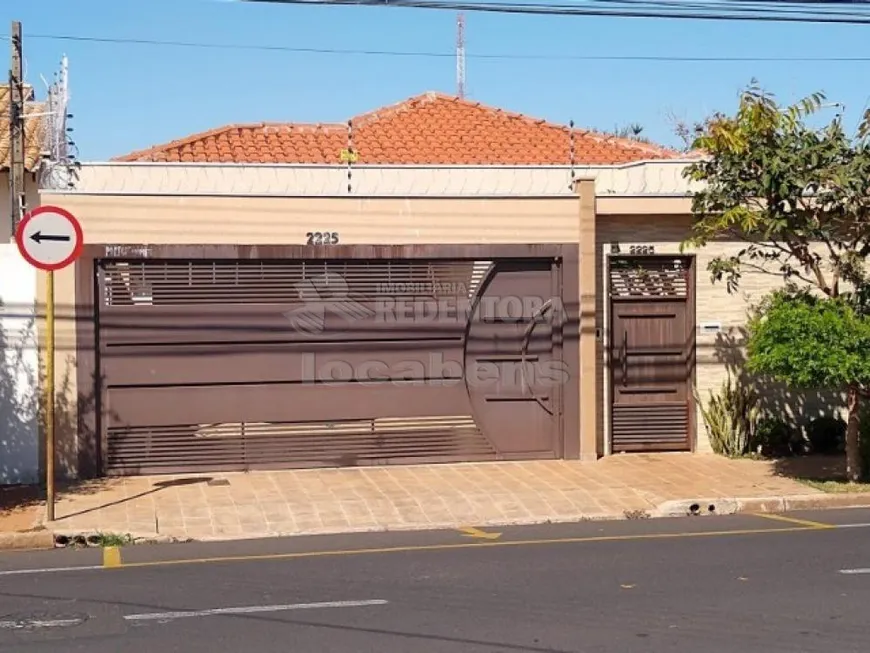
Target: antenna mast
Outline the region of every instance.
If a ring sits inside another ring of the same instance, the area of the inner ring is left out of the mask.
[[[457,14],[456,64],[456,72],[457,94],[459,98],[464,98],[466,93],[466,72],[465,49],[465,20],[464,13],[461,12]]]

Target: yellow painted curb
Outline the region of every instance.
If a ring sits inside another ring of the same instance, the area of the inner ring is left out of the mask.
[[[116,568],[122,566],[121,553],[120,549],[115,546],[108,546],[103,548],[103,566],[107,568]]]

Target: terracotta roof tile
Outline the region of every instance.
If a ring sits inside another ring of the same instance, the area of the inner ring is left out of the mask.
[[[32,115],[42,113],[46,110],[45,103],[28,101],[25,104],[25,167],[27,171],[33,171],[38,167],[40,151],[42,147],[43,137],[47,124],[44,117]],[[8,83],[0,86],[0,170],[8,170],[10,165],[10,122],[9,124],[11,95]],[[32,96],[32,88],[25,85],[25,97]]]
[[[451,96],[430,92],[351,119],[353,144],[357,164],[522,165],[566,165],[570,163],[570,129],[566,127]],[[341,124],[263,124],[229,125],[116,158],[123,161],[277,164],[284,163],[315,164],[342,163],[342,153],[348,146],[348,126]],[[645,160],[681,157],[678,152],[654,145],[580,129],[574,129],[575,162],[579,165],[612,165]]]

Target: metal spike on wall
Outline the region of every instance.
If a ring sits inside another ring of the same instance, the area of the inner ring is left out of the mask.
[[[574,120],[569,120],[569,150],[570,172],[570,187],[573,192],[575,185],[575,180],[576,176],[575,167],[576,160],[575,159],[575,139]]]

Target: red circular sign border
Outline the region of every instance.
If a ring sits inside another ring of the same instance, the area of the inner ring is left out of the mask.
[[[30,265],[44,271],[55,271],[67,267],[80,257],[84,246],[83,230],[78,220],[68,210],[55,206],[40,206],[27,213],[19,224],[15,238],[20,254]],[[45,213],[53,213],[61,216],[67,220],[72,226],[75,234],[76,244],[70,255],[64,260],[54,264],[47,264],[39,261],[32,257],[24,244],[26,226],[34,217]]]

